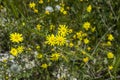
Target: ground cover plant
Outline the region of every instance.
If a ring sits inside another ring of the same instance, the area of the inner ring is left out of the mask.
[[[0,80],[119,80],[120,78],[120,38],[119,40],[120,34],[120,6],[119,8],[120,0],[0,0]]]

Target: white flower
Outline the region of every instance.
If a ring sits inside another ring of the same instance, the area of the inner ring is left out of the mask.
[[[12,72],[16,73],[20,72],[20,66],[16,64],[12,64],[10,68]]]
[[[71,80],[77,80],[77,78],[71,78]]]
[[[34,52],[35,56],[38,55],[38,52],[36,51]]]
[[[10,61],[14,63],[15,62],[14,59],[15,57],[12,55],[9,56]]]
[[[60,8],[60,5],[57,5],[55,6],[56,10],[60,10],[61,6]]]
[[[54,0],[57,2],[58,2],[58,0]]]
[[[31,69],[31,64],[30,63],[26,63],[25,66],[25,68],[30,69]]]
[[[33,60],[34,61],[30,61],[30,62],[25,64],[25,68],[30,69],[34,67],[35,67],[35,61]]]
[[[47,6],[45,9],[45,11],[53,12],[54,11],[52,7],[51,6]]]

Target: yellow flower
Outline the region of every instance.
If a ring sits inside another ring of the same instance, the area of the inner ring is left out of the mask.
[[[65,16],[67,13],[67,12],[64,8],[64,4],[61,4],[60,12],[64,14]]]
[[[63,13],[65,16],[67,13],[67,11],[64,10]]]
[[[22,25],[25,26],[25,22],[22,22]]]
[[[38,45],[37,44],[36,49],[40,49],[40,46]]]
[[[107,67],[109,68],[107,69],[112,70],[113,68],[113,66],[111,65]]]
[[[93,6],[89,5],[86,10],[88,11],[86,12],[91,12],[92,8],[92,7]]]
[[[46,9],[45,14],[49,15],[51,13],[47,10]]]
[[[89,42],[89,41],[86,37],[84,40],[85,45],[86,44],[90,43]]]
[[[91,27],[91,32],[95,32],[96,28],[94,26],[92,29]]]
[[[76,39],[77,36],[75,35],[73,35],[73,39]]]
[[[114,41],[114,38],[112,34],[108,34],[108,40],[112,41],[113,39]]]
[[[83,32],[81,31],[80,31],[76,33],[76,37],[81,40],[82,40],[82,36]]]
[[[65,5],[63,2],[59,4],[62,6],[63,8]]]
[[[86,33],[82,33],[82,37],[85,37],[89,35]]]
[[[34,2],[30,2],[29,5],[29,7],[34,9],[36,5]]]
[[[13,42],[17,42],[18,43],[23,41],[23,39],[22,34],[17,33],[14,33],[10,34],[10,40]]]
[[[45,69],[49,66],[45,63],[40,66]]]
[[[33,9],[34,11],[34,13],[38,13],[38,9]]]
[[[43,0],[39,0],[39,3],[42,4],[43,4]]]
[[[37,53],[37,58],[39,58],[39,59],[43,57],[43,55],[39,53],[38,55]]]
[[[66,25],[59,25],[58,30],[58,34],[62,36],[66,36],[68,33],[68,29]]]
[[[66,38],[62,36],[58,35],[56,37],[56,44],[60,46],[63,46],[66,42]]]
[[[41,30],[41,25],[39,24],[37,24],[36,27],[37,30]]]
[[[46,38],[46,43],[52,46],[54,46],[56,43],[56,38],[53,33],[52,35],[48,35]]]
[[[82,2],[83,2],[83,0],[79,0]]]
[[[49,2],[50,2],[50,0],[46,1]]]
[[[18,54],[18,53],[17,49],[13,48],[11,48],[10,53],[14,56],[16,57]]]
[[[53,55],[52,53],[50,60],[55,61],[57,61],[59,59],[60,55],[59,53],[54,53]]]
[[[61,13],[63,13],[64,9],[64,7],[61,7],[60,10]]]
[[[90,51],[91,49],[91,47],[87,47],[87,50]]]
[[[74,45],[71,41],[69,45],[71,47],[73,47]]]
[[[4,8],[2,7],[4,6],[0,5],[0,12],[1,10],[2,9]]]
[[[85,54],[87,53],[84,51],[82,51],[83,56]]]
[[[84,59],[83,57],[83,62],[87,63],[89,60],[88,56],[87,58],[86,56]]]
[[[114,54],[112,52],[108,52],[107,55],[108,58],[114,58]]]
[[[55,51],[55,48],[52,48],[51,51]]]
[[[22,53],[24,49],[24,47],[22,46],[18,46],[17,50],[19,52],[17,53]]]
[[[71,33],[74,31],[71,29],[70,28],[68,32]]]
[[[60,4],[63,8],[65,5],[64,3],[60,3]]]
[[[33,49],[29,48],[27,49],[30,51]]]
[[[50,26],[50,30],[54,30],[55,26],[56,25],[51,24]]]
[[[7,74],[5,77],[5,80],[9,80],[9,76]]]
[[[68,9],[66,10],[70,10],[70,7],[69,6],[65,7]]]
[[[107,41],[107,46],[111,46],[113,44],[109,41]]]
[[[89,22],[85,22],[83,25],[83,27],[86,31],[87,30],[90,28],[91,24]]]
[[[7,58],[3,58],[2,61],[2,62],[6,63],[7,62]]]

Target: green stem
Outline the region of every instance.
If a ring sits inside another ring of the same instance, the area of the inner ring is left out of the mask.
[[[102,36],[94,49],[94,52],[93,50],[92,55],[94,55],[97,49],[101,42],[108,33],[115,25],[113,25],[113,26],[109,28],[107,32]]]

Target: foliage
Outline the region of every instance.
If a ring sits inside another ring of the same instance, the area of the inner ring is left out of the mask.
[[[119,36],[120,25],[119,21],[120,17],[120,10],[119,6],[120,2],[119,0],[112,1],[114,0],[0,0],[0,53],[0,79],[5,80],[27,80],[25,79],[32,80],[91,80],[95,79],[97,80],[112,79],[116,79],[120,76],[119,72],[120,54]]]

